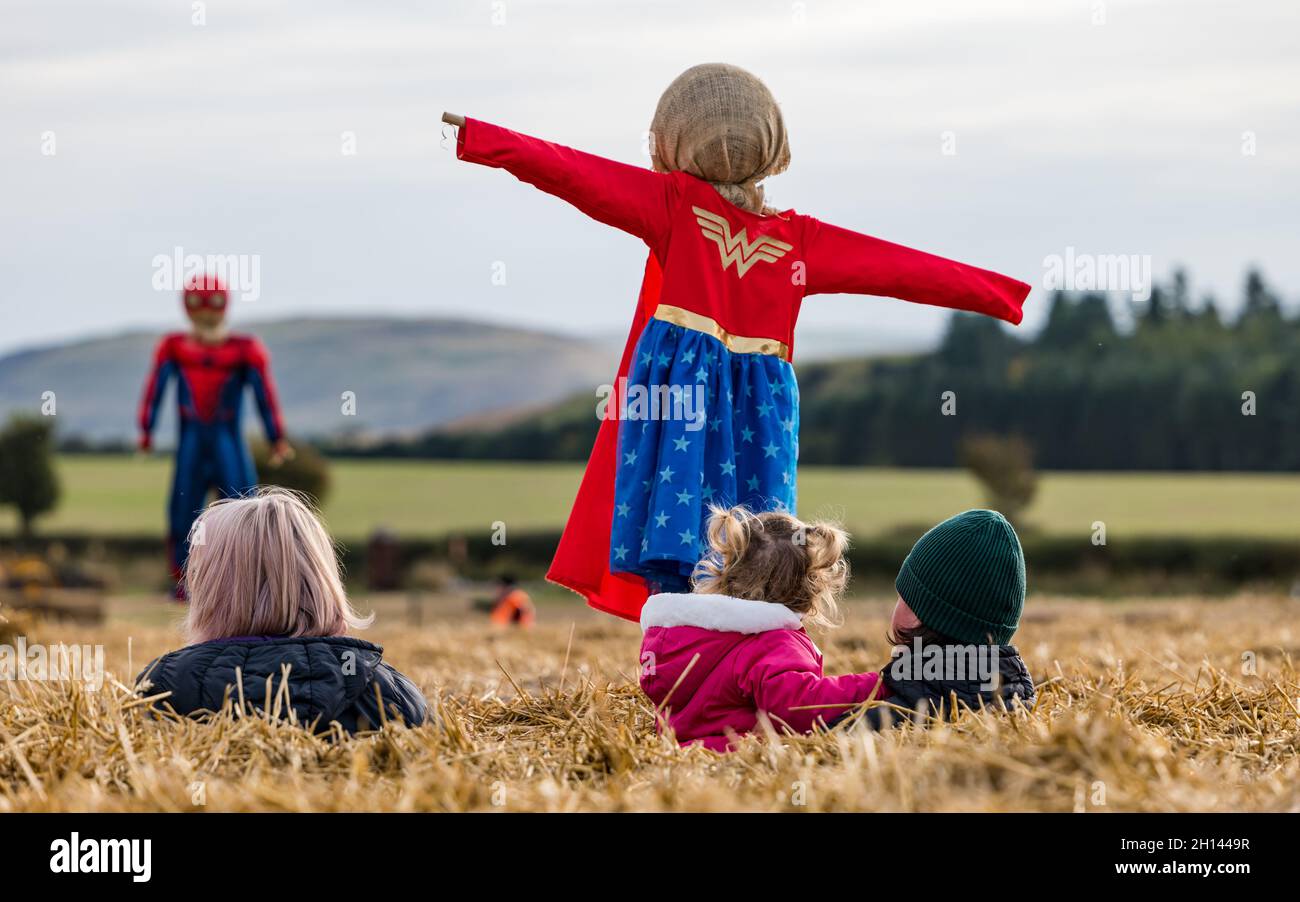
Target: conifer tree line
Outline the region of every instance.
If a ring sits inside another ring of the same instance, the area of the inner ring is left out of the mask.
[[[962,448],[971,437],[1000,436],[1024,439],[1039,469],[1288,471],[1300,469],[1300,314],[1289,310],[1257,270],[1248,271],[1237,315],[1225,318],[1213,297],[1194,297],[1186,272],[1177,270],[1142,303],[1122,302],[1104,293],[1059,291],[1049,294],[1046,324],[1037,334],[1008,329],[991,319],[967,314],[954,314],[937,350],[923,354],[798,365],[801,400],[800,464],[950,467],[962,465]],[[523,421],[489,432],[433,433],[411,441],[328,451],[353,455],[532,460],[584,460],[598,428],[592,395],[582,395]]]
[[[1300,316],[1287,315],[1280,300],[1256,270],[1248,273],[1240,315],[1226,322],[1213,298],[1192,299],[1185,273],[1178,271],[1167,283],[1154,286],[1149,301],[1133,307],[1125,330],[1116,325],[1111,299],[1100,293],[1053,293],[1043,330],[1026,339],[986,318],[955,315],[938,350],[920,357],[809,367],[800,373],[804,402],[801,460],[808,463],[949,466],[958,464],[962,437],[983,434],[1022,436],[1031,446],[1038,468],[1081,470],[1300,470]],[[944,392],[953,392],[955,411],[949,416],[939,412]]]

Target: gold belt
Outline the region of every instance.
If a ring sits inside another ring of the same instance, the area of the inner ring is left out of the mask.
[[[653,318],[712,336],[721,342],[734,353],[758,353],[776,356],[788,361],[790,356],[788,344],[773,339],[733,335],[722,328],[718,322],[710,317],[674,306],[659,304]]]

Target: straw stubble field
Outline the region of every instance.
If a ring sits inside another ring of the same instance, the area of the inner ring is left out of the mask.
[[[419,682],[433,704],[435,722],[415,731],[392,725],[370,737],[332,742],[283,723],[224,715],[211,724],[153,718],[117,680],[92,693],[72,684],[6,681],[0,685],[0,811],[345,811],[627,811],[839,811],[1034,810],[1047,811],[1300,810],[1300,679],[1291,661],[1300,645],[1296,599],[1252,596],[1227,600],[1092,602],[1032,596],[1017,643],[1042,688],[1034,711],[1009,715],[966,713],[952,724],[800,737],[755,736],[729,756],[678,747],[654,733],[655,712],[635,686],[637,627],[563,605],[547,608],[536,631],[499,633],[455,610],[414,629],[385,611],[369,637],[386,645],[386,658]],[[122,682],[149,657],[179,644],[170,626],[115,618],[96,628],[26,621],[10,612],[0,642],[103,643],[109,670]],[[830,672],[877,668],[886,660],[886,600],[850,603],[844,628],[818,637]]]

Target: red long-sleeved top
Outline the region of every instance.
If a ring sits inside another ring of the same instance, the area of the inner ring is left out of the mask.
[[[187,332],[164,335],[157,345],[152,366],[139,407],[138,422],[142,447],[149,447],[167,382],[174,376],[178,378],[177,403],[182,423],[189,421],[234,423],[237,430],[242,407],[244,386],[251,385],[268,441],[274,443],[285,435],[276,388],[270,371],[269,352],[256,337],[245,335],[230,335],[217,344],[206,344]]]
[[[591,217],[641,238],[650,250],[637,311],[618,374],[625,377],[633,348],[648,320],[662,304],[710,318],[729,335],[777,341],[792,349],[794,327],[803,298],[811,294],[850,293],[884,296],[989,315],[1017,324],[1030,286],[1012,278],[831,225],[791,210],[767,216],[749,212],[726,201],[708,183],[682,172],[660,173],[583,152],[469,118],[458,132],[458,158],[506,170],[522,180],[567,201]],[[608,572],[609,538],[613,514],[617,423],[609,418],[602,425],[548,578],[585,596],[592,606],[635,620],[646,597],[644,582],[634,575]]]

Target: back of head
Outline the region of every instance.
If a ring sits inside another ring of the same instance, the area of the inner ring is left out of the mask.
[[[786,169],[791,159],[782,113],[770,91],[756,76],[741,68],[727,64],[715,63],[693,66],[672,82],[660,99],[651,126],[651,145],[655,168],[660,171],[683,171],[709,182],[730,202],[757,213],[764,209],[764,194],[759,182]]]
[[[714,507],[708,526],[709,555],[698,564],[693,578],[696,593],[715,593],[752,600],[779,603],[804,616],[804,624],[830,626],[839,623],[838,602],[848,580],[848,565],[844,555],[848,545],[847,533],[835,526],[824,522],[805,523],[782,511],[753,513],[742,507],[728,508]]]
[[[337,636],[370,623],[351,608],[342,584],[334,545],[315,513],[298,494],[279,488],[261,488],[248,497],[219,500],[207,508],[194,524],[184,578],[190,605],[185,627],[191,643],[241,636]]]
[[[1026,570],[1022,547],[1013,526],[999,512],[976,508],[956,515],[931,528],[918,540],[902,564],[895,584],[899,595],[924,626],[962,644],[1007,644],[1017,630],[1026,595]]]

